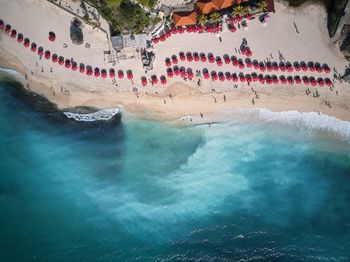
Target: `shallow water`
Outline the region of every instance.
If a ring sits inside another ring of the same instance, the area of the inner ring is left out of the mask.
[[[64,261],[99,261],[201,259],[212,261],[224,260],[261,261],[345,261],[350,259],[350,149],[348,141],[335,139],[320,132],[308,132],[307,128],[293,127],[284,123],[260,121],[251,122],[239,120],[226,124],[186,128],[173,127],[156,122],[140,120],[130,117],[124,118],[121,125],[108,128],[79,129],[74,126],[62,125],[50,119],[43,113],[35,112],[10,95],[7,88],[0,88],[0,231],[0,261]]]

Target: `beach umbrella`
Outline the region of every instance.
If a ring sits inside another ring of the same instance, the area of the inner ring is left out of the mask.
[[[243,47],[242,49],[241,47],[241,53],[242,55],[246,55],[248,50],[248,49]]]
[[[196,51],[193,55],[193,58],[195,62],[196,62],[200,61],[200,58],[198,53]]]
[[[44,58],[45,56],[45,59],[49,60],[51,58],[51,54],[49,50],[46,50],[45,53]]]
[[[274,71],[278,71],[279,69],[279,67],[277,63],[275,62],[273,62],[272,65],[272,67]]]
[[[147,79],[144,75],[142,78],[141,76],[141,82],[142,86],[146,86],[147,84]]]
[[[58,63],[59,65],[63,65],[64,63],[64,57],[60,56],[58,59]]]
[[[210,75],[207,71],[203,73],[204,79],[209,79],[210,77]]]
[[[100,69],[97,67],[95,67],[94,72],[94,76],[97,77],[95,78],[100,77]]]
[[[243,62],[240,62],[239,64],[239,68],[242,69],[246,68],[245,67],[245,64],[244,66]]]
[[[188,62],[192,62],[193,61],[193,57],[191,53],[187,53],[186,57]]]
[[[164,75],[163,74],[160,78],[161,82],[162,85],[166,85],[167,83],[167,81]]]
[[[289,85],[293,85],[294,84],[294,80],[293,77],[289,76],[287,79]]]
[[[260,64],[260,70],[261,72],[265,72],[266,71],[266,67],[262,64]]]
[[[17,31],[14,29],[12,29],[11,34],[10,33],[11,38],[16,38],[17,34]]]
[[[225,79],[225,77],[223,73],[221,72],[219,72],[218,75],[218,77],[220,81],[224,81]]]
[[[259,81],[262,85],[263,84],[265,83],[265,79],[263,75],[259,75]]]
[[[218,78],[218,76],[214,70],[211,74],[211,77],[213,81],[216,81]]]
[[[279,81],[277,77],[278,76],[273,75],[272,78],[272,83],[276,85],[280,82]]]
[[[186,58],[183,52],[179,53],[179,56],[181,61],[185,61],[186,59]]]
[[[292,65],[288,65],[287,68],[288,72],[293,72],[294,69]]]
[[[226,72],[225,75],[225,77],[227,81],[231,81],[232,80],[232,76],[230,72]]]
[[[287,84],[287,78],[286,80],[285,76],[280,76],[280,80],[282,84]]]
[[[232,80],[235,82],[237,82],[239,79],[236,73],[233,73],[232,76]]]
[[[81,63],[79,66],[79,71],[80,73],[84,73],[85,72],[85,68],[84,64]],[[114,71],[114,70],[113,69],[113,71]]]
[[[185,29],[181,27],[178,29],[178,31],[181,35],[182,34],[185,32]]]
[[[215,61],[215,60],[214,56],[210,55],[208,56],[208,60],[210,63],[214,63]]]
[[[303,77],[303,82],[305,85],[309,85],[310,81],[308,77],[306,76]]]
[[[176,75],[177,77],[180,73],[179,68],[177,66],[173,68],[174,70],[175,77]]]
[[[247,58],[248,57],[251,57],[252,55],[252,51],[249,49],[246,53]]]
[[[23,41],[23,34],[20,33],[20,35],[19,33],[17,39],[18,43],[22,43]]]
[[[250,59],[248,59],[244,62],[246,62],[246,65],[248,68],[252,68],[253,66],[253,64]]]
[[[157,84],[158,82],[157,76],[156,75],[152,75],[151,79],[151,83],[153,84]]]
[[[5,27],[5,32],[9,34],[11,31],[11,25],[7,24]]]
[[[184,78],[188,75],[187,74],[184,68],[181,68],[180,71],[180,76]]]
[[[283,73],[284,72],[287,70],[287,66],[286,68],[285,64],[281,63],[280,65],[280,69]]]
[[[319,78],[318,81],[319,86],[322,87],[325,85],[325,81],[321,78]]]
[[[24,47],[27,47],[25,48],[29,47],[30,44],[30,40],[27,38],[24,39],[24,45],[23,43]]]
[[[301,84],[302,80],[301,80],[300,76],[295,76],[294,79],[296,83],[297,84]]]
[[[166,67],[170,67],[172,64],[170,59],[168,57],[165,61],[165,63]]]
[[[273,83],[273,81],[271,77],[270,76],[266,76],[266,80],[265,78],[267,84],[269,84],[269,85]]]
[[[324,67],[324,72],[326,73],[330,73],[331,71],[331,69],[327,66]]]
[[[244,77],[246,77],[246,81],[250,83],[251,81],[252,83],[252,78],[250,74],[248,74]]]
[[[312,86],[316,86],[317,84],[317,82],[312,76],[310,82]]]
[[[171,35],[171,31],[167,31],[165,34],[165,35],[168,39]]]
[[[124,74],[122,70],[119,70],[118,73],[118,77],[119,79],[123,79],[124,78]]]
[[[250,74],[252,75],[253,82],[257,82],[259,79],[257,74],[255,73]]]
[[[177,34],[178,32],[178,31],[176,28],[172,28],[172,34]]]
[[[239,23],[240,22],[242,21],[242,17],[238,16],[236,16],[235,21]]]
[[[232,61],[233,66],[238,66],[239,65],[239,61],[236,59]]]
[[[4,23],[3,20],[0,19],[0,29],[1,31],[4,27]]]
[[[50,42],[51,41],[55,41],[56,37],[54,32],[50,31],[49,34],[48,38]]]
[[[133,78],[133,74],[131,70],[128,70],[127,75],[127,79],[132,80]]]
[[[52,57],[52,62],[55,63],[58,61],[58,55],[57,54],[53,54]]]
[[[110,78],[114,78],[115,76],[115,70],[112,68],[110,68],[109,71],[109,76]]]
[[[189,70],[187,73],[189,79],[190,79],[191,81],[194,76],[194,74],[192,70]]]
[[[178,62],[178,60],[176,56],[174,56],[176,55],[172,56],[172,62],[173,64],[177,64]]]
[[[91,76],[93,73],[93,71],[91,67],[89,66],[87,66],[86,74],[89,76]]]
[[[218,66],[222,66],[223,64],[222,60],[220,59],[222,58],[218,58],[217,57],[216,62]]]
[[[160,36],[160,41],[163,42],[166,40],[166,36],[164,34]]]
[[[156,44],[159,42],[159,38],[158,37],[154,37],[153,39],[152,37],[152,41],[155,45]]]
[[[70,67],[71,69],[71,61],[68,59],[66,59],[65,62],[65,68],[69,69]]]
[[[245,82],[246,81],[246,77],[242,74],[242,76],[241,74],[239,78],[240,82]]]
[[[317,70],[316,69],[314,65],[312,64],[314,63],[310,63],[308,67],[309,71],[313,72]]]
[[[170,67],[167,71],[167,76],[170,78],[172,78],[174,74],[172,69]]]
[[[77,67],[78,69],[77,64],[76,62],[72,62],[72,67],[70,68],[74,71],[77,71]]]
[[[328,78],[325,79],[325,84],[328,86],[332,86],[332,81]]]
[[[228,55],[224,56],[225,65],[226,64],[230,64],[231,62],[230,57]]]
[[[252,20],[253,16],[252,14],[248,14],[244,17],[248,20]]]
[[[106,69],[102,69],[101,72],[101,76],[102,78],[106,78],[107,77],[107,73]]]
[[[203,61],[203,63],[207,61],[207,59],[205,55],[206,54],[201,54],[200,58],[202,63]]]
[[[231,26],[229,30],[231,31],[229,32],[236,32],[237,30],[238,29],[234,26]]]
[[[39,47],[38,50],[38,55],[41,56],[45,53],[44,52],[43,47]]]
[[[316,67],[316,71],[319,73],[322,73],[323,72],[323,68],[321,66],[317,66],[319,67]]]
[[[37,47],[36,43],[32,43],[31,46],[31,50],[32,52],[36,52]]]

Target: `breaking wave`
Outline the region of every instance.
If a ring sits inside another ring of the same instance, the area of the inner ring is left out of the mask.
[[[67,112],[63,112],[66,117],[70,119],[75,119],[73,120],[84,122],[103,121],[107,121],[113,118],[115,115],[120,113],[120,109],[118,108],[109,108],[107,109],[102,109],[96,112],[92,113],[85,113],[87,114],[79,113]]]

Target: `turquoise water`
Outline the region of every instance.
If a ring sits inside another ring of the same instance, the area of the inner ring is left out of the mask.
[[[350,261],[350,150],[348,141],[335,139],[320,132],[311,132],[300,127],[294,128],[282,123],[237,121],[226,124],[185,128],[174,127],[155,122],[126,117],[120,125],[114,127],[85,129],[57,123],[42,113],[34,111],[12,96],[6,87],[0,89],[0,261],[112,261],[189,260],[202,259],[206,261],[341,261]]]

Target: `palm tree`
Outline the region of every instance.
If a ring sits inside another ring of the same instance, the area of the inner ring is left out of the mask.
[[[266,0],[260,0],[257,5],[257,8],[264,12],[266,11],[267,7],[267,5]]]
[[[241,5],[236,5],[233,9],[233,15],[236,16],[242,16],[248,13],[248,8]]]
[[[220,13],[216,12],[212,12],[214,13],[211,13],[210,17],[210,21],[214,23],[221,22],[222,18],[221,20],[221,16]]]
[[[204,15],[200,15],[198,18],[198,23],[203,26],[208,22],[207,16]]]

